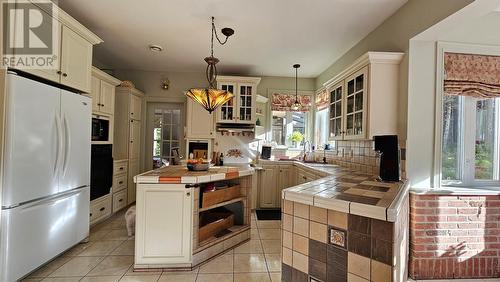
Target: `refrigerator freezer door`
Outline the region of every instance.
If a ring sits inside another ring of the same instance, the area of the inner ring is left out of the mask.
[[[0,281],[15,281],[82,240],[89,234],[89,187],[66,192],[60,196],[53,197],[2,211],[2,234],[0,244]]]
[[[25,78],[9,74],[7,78],[7,94],[5,144],[4,175],[1,207],[9,207],[17,204],[52,195],[58,192],[58,159],[61,155],[60,147],[62,140],[62,130],[60,120],[60,89]]]
[[[90,98],[72,93],[62,90],[61,101],[61,116],[63,131],[63,151],[61,165],[61,175],[59,183],[59,192],[63,192],[84,186],[90,186],[90,167],[91,137],[91,120],[92,102]]]

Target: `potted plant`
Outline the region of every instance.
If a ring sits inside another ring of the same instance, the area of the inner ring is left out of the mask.
[[[303,139],[304,138],[302,133],[298,131],[297,131],[292,132],[288,137],[289,141],[293,142],[292,143],[292,147],[297,148],[300,143]]]

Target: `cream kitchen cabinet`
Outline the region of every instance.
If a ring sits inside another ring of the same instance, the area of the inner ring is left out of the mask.
[[[135,255],[135,265],[155,264],[159,265],[168,264],[178,264],[191,263],[192,251],[192,232],[193,202],[192,197],[193,193],[193,188],[187,189],[184,184],[173,184],[169,185],[168,189],[156,184],[142,184],[138,186],[141,190],[138,194],[136,216],[136,242],[142,242],[136,244]]]
[[[187,103],[186,107],[187,109],[186,134],[186,138],[192,139],[203,138],[203,139],[210,138],[215,138],[215,125],[214,114],[211,114],[199,104],[191,99],[187,99]]]
[[[234,94],[233,98],[221,106],[216,111],[216,123],[232,123],[255,124],[256,120],[256,107],[257,87],[261,79],[257,77],[247,77],[225,76],[217,76],[217,85],[219,89],[226,90]]]
[[[259,208],[277,208],[281,206],[281,194],[283,189],[290,187],[295,185],[294,181],[293,172],[293,165],[262,165],[263,170],[259,172],[258,189]]]
[[[132,178],[141,172],[140,166],[141,154],[141,131],[142,129],[141,114],[142,99],[144,95],[142,92],[136,89],[127,87],[116,87],[115,113],[114,140],[113,155],[115,159],[122,159],[127,160],[127,205],[136,201],[136,186]]]
[[[94,67],[92,67],[92,85],[90,95],[92,99],[92,110],[93,114],[110,115],[114,115],[115,101],[115,87],[121,83],[121,81]]]
[[[399,79],[399,66],[404,54],[393,52],[368,52],[357,60],[349,67],[324,84],[330,95],[329,120],[330,135],[329,140],[341,140],[372,139],[374,135],[397,134]]]
[[[92,46],[104,41],[94,34],[58,7],[54,5],[55,10],[51,14],[56,16],[53,22],[52,32],[58,39],[56,41],[57,45],[53,46],[55,58],[52,68],[38,69],[27,69],[19,68],[23,71],[34,75],[69,87],[84,93],[91,93]],[[19,26],[13,30],[23,30]],[[42,14],[45,7],[40,6]],[[22,34],[14,34],[14,38]],[[41,16],[49,17],[48,13]],[[38,5],[35,3],[29,3],[32,5]]]

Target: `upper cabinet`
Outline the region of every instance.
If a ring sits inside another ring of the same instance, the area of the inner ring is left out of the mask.
[[[198,103],[189,98],[188,97],[186,106],[187,108],[186,133],[186,138],[192,139],[201,138],[215,138],[215,128],[214,115],[209,113],[205,108]]]
[[[93,114],[100,115],[105,115],[110,116],[114,114],[115,92],[115,87],[120,84],[120,80],[119,80],[96,68],[92,66],[91,90],[90,95],[92,99],[92,110]]]
[[[374,135],[397,134],[399,78],[399,65],[405,53],[385,52],[368,52],[357,60],[353,64],[338,75],[324,84],[329,94],[330,99],[329,104],[329,140],[335,140],[372,139]]]
[[[58,83],[76,90],[83,93],[90,93],[92,89],[91,69],[92,67],[92,46],[104,41],[87,29],[77,21],[62,10],[54,5],[55,12],[51,14],[55,17],[53,22],[52,33],[58,38],[56,46],[53,46],[55,56],[53,68],[47,69],[22,68],[20,70],[45,79]],[[39,6],[43,17],[51,17],[48,13],[44,13],[45,6]],[[13,30],[18,31],[22,31],[22,27],[14,27]],[[15,33],[14,38],[22,35]],[[18,24],[22,24],[22,21],[14,21]],[[35,3],[29,3],[32,5],[38,5]]]
[[[257,77],[247,77],[225,76],[217,76],[217,86],[219,89],[226,90],[234,94],[233,98],[218,108],[216,112],[216,119],[217,123],[232,123],[255,124],[256,120],[256,105],[257,87],[261,79]]]

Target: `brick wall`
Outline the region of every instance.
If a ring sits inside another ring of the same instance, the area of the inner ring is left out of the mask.
[[[500,196],[462,196],[440,195],[424,195],[410,194],[410,260],[409,267],[410,277],[417,279],[500,277]]]

